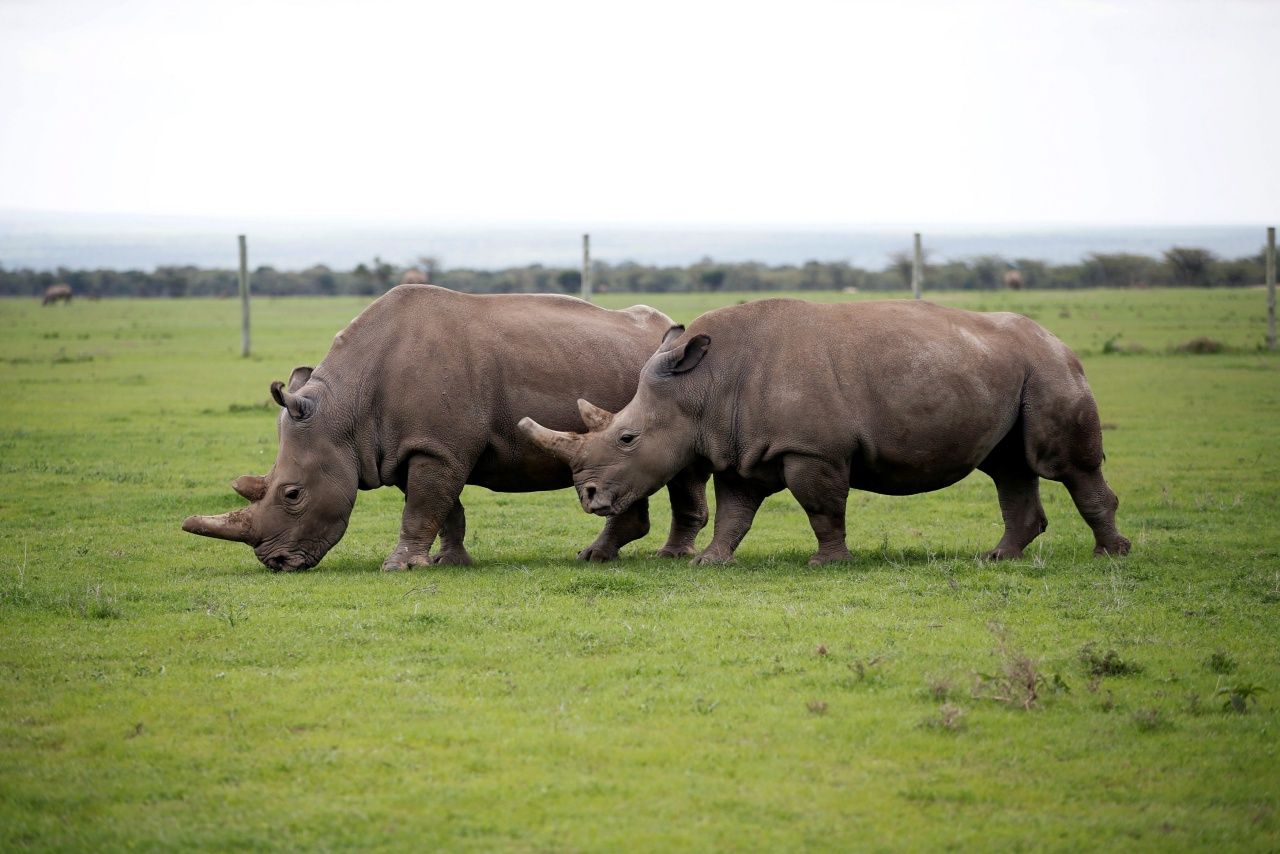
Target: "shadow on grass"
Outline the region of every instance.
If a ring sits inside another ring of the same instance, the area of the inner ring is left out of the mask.
[[[639,572],[648,574],[687,573],[739,575],[789,573],[808,578],[823,577],[846,578],[852,574],[879,572],[934,570],[944,575],[962,578],[980,571],[1039,578],[1084,569],[1102,569],[1113,564],[1123,565],[1131,559],[1094,558],[1086,544],[1071,543],[1038,552],[1030,549],[1025,557],[1016,560],[990,561],[981,559],[981,551],[941,550],[919,547],[895,549],[873,548],[852,551],[852,560],[815,566],[809,566],[810,549],[784,548],[765,554],[749,549],[731,563],[693,566],[691,558],[665,558],[656,556],[651,549],[627,549],[616,562],[579,562],[568,552],[562,557],[550,556],[542,549],[507,550],[490,555],[479,549],[472,552],[475,563],[470,566],[443,566],[418,567],[387,575],[396,576],[446,578],[471,576],[477,574],[588,571],[604,574]],[[382,574],[380,558],[352,555],[325,559],[309,574]],[[222,574],[240,574],[240,567]]]

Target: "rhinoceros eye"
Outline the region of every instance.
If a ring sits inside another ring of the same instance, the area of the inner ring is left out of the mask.
[[[624,445],[632,445],[638,437],[638,434],[632,433],[624,433],[619,436],[619,441]]]
[[[301,488],[296,486],[289,486],[284,491],[285,500],[295,501],[301,496]]]

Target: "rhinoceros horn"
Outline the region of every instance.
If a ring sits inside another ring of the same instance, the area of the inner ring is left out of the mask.
[[[568,462],[572,457],[581,439],[579,434],[554,431],[545,427],[528,417],[523,417],[516,426],[534,443],[564,462]]]
[[[613,418],[613,414],[592,404],[584,399],[579,399],[577,403],[581,418],[591,432],[597,432],[607,429]]]
[[[252,502],[260,501],[266,493],[266,479],[260,476],[244,475],[232,483],[232,487],[237,494]]]
[[[184,531],[203,536],[252,544],[252,531],[247,509],[240,509],[225,514],[210,516],[190,516],[181,524]]]

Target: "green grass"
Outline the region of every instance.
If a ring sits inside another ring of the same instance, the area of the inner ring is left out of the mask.
[[[580,565],[570,558],[598,529],[568,493],[505,495],[467,489],[472,567],[379,573],[398,529],[399,493],[362,493],[346,538],[309,574],[270,574],[245,547],[182,534],[183,516],[238,506],[228,481],[270,467],[276,447],[268,383],[322,357],[334,333],[362,307],[355,299],[255,302],[255,357],[239,359],[238,306],[229,301],[0,302],[0,849],[393,847],[419,849],[1179,848],[1275,850],[1280,844],[1280,358],[1260,352],[1265,296],[1257,291],[940,294],[942,303],[1029,313],[1081,352],[1106,425],[1107,476],[1121,498],[1120,527],[1135,543],[1129,559],[1092,559],[1092,540],[1060,484],[1044,485],[1050,527],[1021,561],[990,566],[973,558],[1000,538],[994,487],[980,474],[942,492],[908,498],[850,495],[851,565],[806,567],[813,541],[803,513],[786,494],[770,498],[732,566],[701,569],[648,557],[665,534],[666,514],[657,501],[654,532],[614,566]],[[645,297],[681,321],[745,295]],[[1229,345],[1222,355],[1170,355],[1169,347],[1205,334]]]

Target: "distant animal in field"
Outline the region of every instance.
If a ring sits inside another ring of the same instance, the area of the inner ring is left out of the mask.
[[[428,284],[428,277],[424,272],[416,268],[408,268],[403,274],[399,284]]]
[[[518,424],[528,437],[572,468],[582,509],[607,518],[626,511],[677,473],[690,469],[714,472],[716,507],[713,539],[695,561],[707,564],[731,560],[765,497],[788,488],[806,512],[819,545],[811,564],[850,558],[846,542],[846,502],[850,488],[895,495],[922,493],[955,484],[976,468],[994,479],[1005,532],[986,558],[1016,558],[1048,525],[1039,496],[1039,478],[1062,481],[1095,536],[1095,554],[1125,555],[1131,544],[1115,527],[1118,500],[1102,476],[1103,448],[1098,411],[1078,359],[1061,341],[1029,318],[1009,313],[975,313],[913,300],[824,305],[797,300],[771,299],[710,311],[685,328],[674,326],[644,368],[635,397],[616,414],[578,400],[587,435],[549,429],[526,416]],[[597,356],[584,347],[577,363],[590,366]]]
[[[267,476],[242,476],[232,486],[251,505],[222,515],[189,517],[181,527],[190,533],[248,543],[262,563],[275,571],[312,568],[343,536],[359,490],[396,485],[406,494],[399,541],[382,566],[387,571],[434,563],[467,564],[472,561],[464,545],[466,522],[460,495],[466,483],[502,492],[525,492],[563,488],[572,484],[571,468],[540,451],[515,425],[520,416],[530,412],[561,430],[585,430],[573,400],[591,394],[619,408],[634,394],[640,371],[673,322],[665,314],[643,305],[613,312],[572,297],[549,295],[467,295],[428,285],[400,285],[374,302],[338,335],[319,367],[296,367],[287,385],[272,382],[271,395],[280,406],[278,458]],[[695,537],[707,520],[704,475],[671,473],[671,530],[660,556],[693,555]],[[597,539],[578,554],[579,559],[613,560],[623,545],[646,535],[650,527],[646,498],[609,518]],[[429,554],[438,533],[441,545],[437,555]]]
[[[60,301],[70,303],[73,296],[73,290],[69,285],[62,283],[48,286],[44,293],[42,305],[48,305]]]
[[[1024,279],[1020,270],[1016,269],[1008,269],[1003,275],[1003,283],[1005,288],[1013,290],[1021,290],[1024,285]]]

